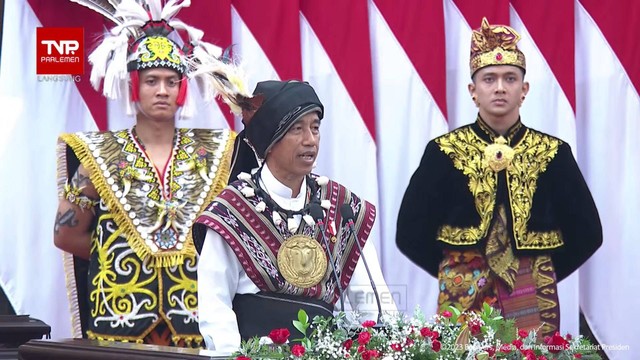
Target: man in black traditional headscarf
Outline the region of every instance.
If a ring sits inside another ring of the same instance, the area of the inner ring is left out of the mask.
[[[289,328],[292,334],[295,330],[290,324],[300,308],[305,309],[311,319],[315,315],[332,316],[335,304],[346,294],[354,308],[358,309],[366,319],[375,319],[378,314],[376,301],[371,301],[373,292],[359,249],[364,247],[375,221],[376,211],[373,205],[355,195],[338,183],[311,173],[319,150],[321,120],[325,109],[313,89],[307,82],[289,81],[266,81],[258,84],[251,100],[252,108],[243,112],[244,131],[237,136],[232,164],[232,179],[236,177],[196,220],[194,232],[202,240],[199,271],[200,329],[208,348],[220,351],[236,351],[242,339],[266,335],[275,328]],[[373,245],[368,245],[364,250],[372,271],[374,282],[385,287]],[[342,220],[348,212],[353,212],[355,237]],[[396,310],[391,300],[383,310]],[[345,204],[351,211],[341,211]]]

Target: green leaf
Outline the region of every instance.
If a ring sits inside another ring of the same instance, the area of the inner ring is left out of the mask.
[[[487,315],[491,315],[493,309],[488,303],[484,302],[483,305],[483,313]]]
[[[307,313],[302,309],[301,308],[298,312],[298,321],[304,324],[308,325],[309,321],[309,318]]]
[[[296,320],[295,320],[292,322],[295,328],[299,331],[305,336],[306,336],[306,331],[309,325]]]

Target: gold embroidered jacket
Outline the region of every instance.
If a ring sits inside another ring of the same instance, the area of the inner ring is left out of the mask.
[[[505,135],[509,147],[503,148],[492,145],[498,137],[480,118],[475,123],[462,127],[429,142],[419,166],[412,177],[403,199],[398,218],[396,242],[401,251],[412,260],[436,277],[443,248],[466,248],[483,246],[498,203],[505,205],[513,248],[516,254],[534,254],[551,253],[559,280],[569,275],[591,256],[602,242],[602,231],[598,213],[590,192],[574,159],[569,145],[554,137],[526,127],[519,122]],[[507,166],[502,155],[512,156]],[[506,167],[496,166],[500,161]],[[494,151],[495,147],[507,151]]]
[[[206,206],[224,187],[228,179],[231,151],[235,135],[227,130],[189,129],[176,129],[175,142],[171,160],[164,170],[155,168],[131,130],[64,134],[59,140],[58,188],[61,193],[81,163],[89,172],[91,180],[99,194],[100,200],[93,210],[96,214],[94,231],[92,237],[90,261],[82,272],[79,268],[80,261],[75,261],[75,268],[65,261],[70,297],[78,303],[73,317],[76,335],[79,321],[90,338],[139,342],[160,322],[166,322],[175,341],[183,340],[195,345],[202,341],[198,328],[196,264],[197,257],[190,229],[193,222]]]

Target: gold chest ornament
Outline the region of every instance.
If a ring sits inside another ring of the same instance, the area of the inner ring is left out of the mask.
[[[278,251],[277,258],[277,264],[279,269],[285,280],[292,284],[301,288],[308,288],[317,285],[322,279],[325,276],[328,264],[325,252],[319,243],[314,239],[308,236],[298,234],[287,238],[281,245]]]
[[[494,172],[498,172],[507,168],[508,168],[516,152],[508,145],[506,139],[501,136],[494,140],[494,143],[487,146],[484,150],[484,160]]]

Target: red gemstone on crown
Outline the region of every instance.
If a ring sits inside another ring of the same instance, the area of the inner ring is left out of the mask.
[[[499,161],[502,157],[502,152],[498,151],[496,154],[496,157]]]
[[[503,57],[504,56],[500,53],[497,53],[495,57],[497,61],[502,61]]]

